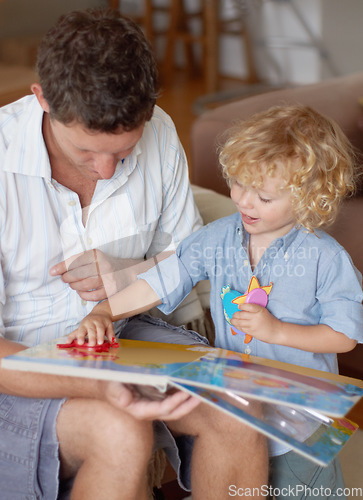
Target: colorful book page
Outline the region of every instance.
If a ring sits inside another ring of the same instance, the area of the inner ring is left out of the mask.
[[[240,353],[198,345],[189,346],[126,340],[118,340],[119,348],[111,348],[106,352],[97,352],[84,346],[78,346],[65,349],[56,346],[65,342],[63,338],[30,348],[3,359],[1,363],[4,368],[46,373],[117,381],[138,385],[153,385],[164,391],[172,381],[206,389],[223,392],[228,391],[250,398],[297,407],[306,407],[331,416],[340,417],[345,415],[363,394],[363,389],[348,383],[342,383],[292,372],[284,369],[284,362],[277,367],[264,364],[264,359],[258,358],[258,363],[250,360],[248,356]]]
[[[211,348],[200,346],[182,346],[175,344],[167,344],[150,342],[126,340],[118,340],[119,349],[112,348],[107,352],[95,352],[85,346],[81,346],[65,349],[59,349],[56,345],[66,343],[66,338],[61,338],[35,346],[3,359],[1,363],[2,367],[11,369],[60,375],[74,376],[107,380],[113,380],[131,384],[154,385],[165,391],[171,374],[181,366],[198,359],[204,354],[211,350]]]
[[[329,418],[314,412],[310,412],[273,404],[262,403],[261,418],[251,415],[248,411],[248,401],[229,393],[231,401],[236,400],[243,406],[247,406],[245,410],[223,399],[223,395],[197,387],[184,384],[174,383],[172,384],[181,390],[185,390],[205,402],[236,418],[270,438],[285,444],[298,453],[321,466],[327,466],[339,452],[358,428],[356,424],[345,418],[335,419]]]
[[[311,408],[328,415],[342,418],[363,395],[363,389],[351,384],[337,382],[294,373],[278,368],[257,364],[243,358],[241,354],[228,351],[216,350],[194,362],[181,366],[172,374],[173,381],[206,389],[223,392],[229,391],[249,398],[296,407]]]

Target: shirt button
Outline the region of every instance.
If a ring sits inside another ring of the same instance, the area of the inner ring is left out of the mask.
[[[248,259],[244,260],[243,264],[244,266],[248,266],[248,260],[246,260]]]
[[[91,239],[93,238],[88,237],[87,240],[88,245],[92,245],[93,240]]]
[[[68,205],[71,206],[75,206],[77,202],[74,200],[72,200],[68,202]]]
[[[85,306],[87,305],[87,301],[83,299],[82,298],[81,303],[84,307]]]

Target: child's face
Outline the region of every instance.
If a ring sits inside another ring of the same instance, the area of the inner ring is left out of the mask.
[[[265,175],[263,184],[261,188],[255,188],[242,185],[235,181],[231,188],[231,197],[241,215],[244,226],[247,232],[253,235],[260,235],[265,237],[269,242],[288,233],[295,223],[291,204],[290,191],[286,189],[281,189],[283,182],[282,178],[278,176],[270,177]]]

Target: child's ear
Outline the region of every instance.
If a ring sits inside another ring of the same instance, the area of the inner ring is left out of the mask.
[[[31,85],[31,89],[32,91],[36,97],[40,105],[45,112],[49,113],[49,108],[50,110],[48,103],[44,97],[44,96],[41,85],[39,83],[35,83]]]

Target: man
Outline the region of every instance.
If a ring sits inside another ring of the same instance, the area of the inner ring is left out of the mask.
[[[184,154],[170,118],[155,105],[157,94],[157,71],[152,52],[140,29],[131,21],[115,12],[83,11],[64,15],[44,38],[40,46],[37,66],[41,82],[32,86],[33,94],[0,110],[1,149],[0,196],[1,269],[0,284],[0,357],[71,332],[97,302],[124,285],[119,263],[142,261],[172,247],[201,224],[192,198]],[[160,402],[136,398],[128,388],[119,383],[25,373],[0,369],[0,486],[3,498],[14,500],[32,498],[56,499],[63,479],[74,478],[71,498],[141,500],[147,499],[147,470],[153,446],[164,446],[185,487],[193,489],[193,500],[229,498],[229,485],[259,487],[266,479],[266,455],[264,441],[259,435],[179,391]],[[189,344],[203,342],[198,334],[169,326],[146,317],[137,317],[116,326],[121,337]],[[107,283],[101,267],[112,277]]]

